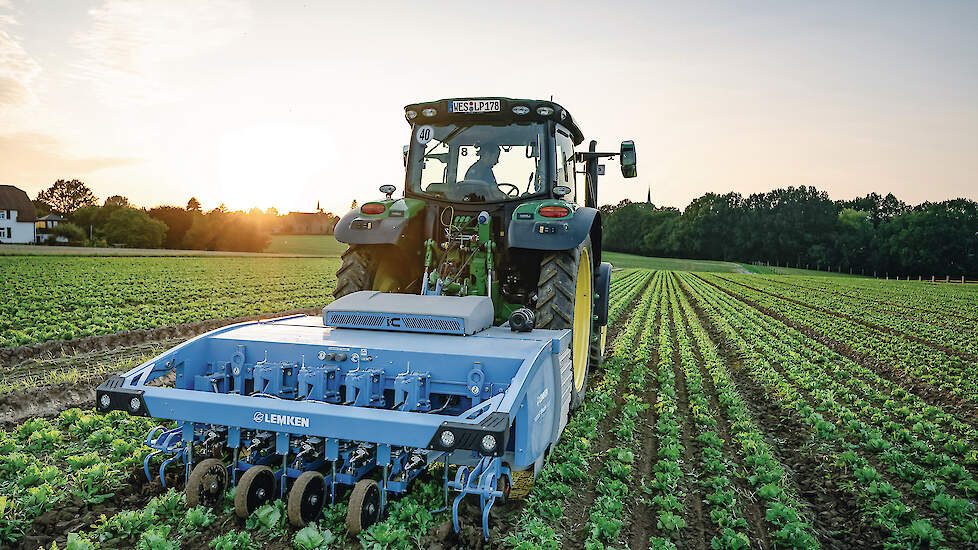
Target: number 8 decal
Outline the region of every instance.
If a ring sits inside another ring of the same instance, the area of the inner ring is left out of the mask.
[[[427,144],[433,137],[433,127],[429,125],[423,125],[418,128],[416,132],[416,141],[421,144]]]

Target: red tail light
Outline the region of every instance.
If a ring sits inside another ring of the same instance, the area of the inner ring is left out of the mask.
[[[363,204],[360,209],[363,214],[374,215],[380,214],[384,213],[386,209],[385,205],[381,203],[372,202]]]
[[[561,206],[544,206],[539,209],[538,213],[542,216],[552,218],[560,218],[568,216],[570,212],[568,208]]]

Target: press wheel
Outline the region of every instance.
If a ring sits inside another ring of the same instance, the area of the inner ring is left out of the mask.
[[[381,511],[380,502],[380,491],[378,483],[374,480],[362,479],[356,483],[351,495],[347,514],[346,523],[348,531],[351,535],[356,535],[368,528],[379,520]]]
[[[256,466],[248,469],[241,477],[235,489],[234,499],[235,513],[239,518],[246,518],[259,507],[273,500],[275,491],[275,475],[268,466]]]
[[[302,527],[316,520],[320,515],[324,506],[327,488],[322,474],[314,471],[308,471],[303,473],[297,478],[289,492],[287,508],[287,515],[291,524],[296,527]]]
[[[187,482],[185,490],[187,507],[192,508],[200,505],[213,508],[219,504],[227,487],[228,479],[227,467],[220,459],[210,458],[202,461],[193,468]]]
[[[509,477],[505,475],[501,475],[497,478],[496,485],[496,490],[503,492],[502,496],[495,499],[498,504],[506,504],[508,501],[511,489],[511,485]]]

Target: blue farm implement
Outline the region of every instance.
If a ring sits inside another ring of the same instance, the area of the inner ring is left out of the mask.
[[[538,469],[566,422],[572,384],[570,330],[533,330],[525,333],[492,326],[493,306],[487,297],[421,296],[360,291],[327,305],[322,317],[297,316],[231,325],[192,339],[122,375],[112,377],[97,389],[97,408],[178,421],[177,429],[153,429],[146,443],[167,457],[158,472],[174,461],[186,468],[188,502],[215,505],[229,485],[234,487],[236,512],[244,517],[269,500],[285,497],[290,521],[300,526],[318,517],[324,504],[335,499],[338,486],[353,486],[347,525],[355,532],[378,520],[391,494],[403,493],[418,474],[435,461],[458,466],[455,477],[445,485],[459,493],[450,506],[457,529],[459,501],[466,495],[477,495],[481,504],[483,532],[488,536],[488,512],[496,499],[507,496],[512,470]]]

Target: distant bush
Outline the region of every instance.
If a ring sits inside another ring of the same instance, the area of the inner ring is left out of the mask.
[[[48,244],[56,244],[56,238],[61,237],[67,239],[69,245],[81,245],[85,243],[86,239],[86,234],[79,226],[69,222],[62,222],[49,230]]]
[[[120,244],[133,248],[160,248],[162,244],[168,228],[166,224],[151,217],[144,211],[126,207],[122,207],[114,211],[108,218],[103,228],[103,232],[107,241],[112,244]]]

